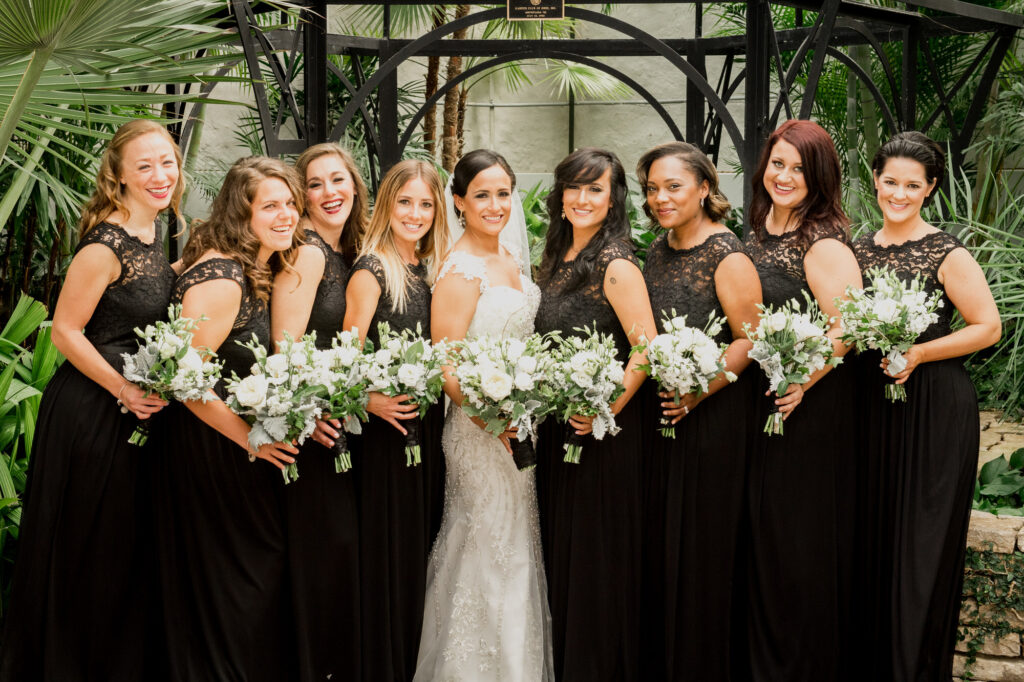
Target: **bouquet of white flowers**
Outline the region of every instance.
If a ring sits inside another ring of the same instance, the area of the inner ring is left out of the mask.
[[[442,392],[444,381],[443,368],[447,352],[443,343],[433,345],[423,337],[418,324],[415,333],[407,329],[399,333],[394,333],[386,322],[378,323],[380,348],[374,350],[372,341],[366,340],[363,351],[369,355],[367,367],[367,390],[379,392],[389,396],[407,395],[411,401],[418,405],[418,416],[405,422],[407,466],[420,465],[420,432],[421,420],[431,405],[437,402]]]
[[[360,420],[367,420],[366,404],[368,400],[366,370],[368,356],[363,353],[357,332],[353,330],[337,332],[330,349],[317,351],[315,359],[320,375],[324,377],[327,388],[324,411],[332,417],[342,420],[343,425],[333,447],[335,455],[335,470],[339,473],[349,470],[352,466],[345,431],[356,434],[361,433]]]
[[[294,341],[288,334],[279,347],[279,352],[268,356],[266,350],[255,338],[244,346],[251,350],[255,358],[249,377],[241,380],[234,372],[226,384],[228,394],[227,404],[237,414],[243,417],[251,426],[248,438],[249,445],[254,449],[270,443],[296,441],[299,445],[312,433],[324,407],[323,396],[327,394],[323,364],[316,361],[315,336],[311,334]],[[297,463],[285,466],[282,472],[286,484],[299,478]]]
[[[617,353],[613,337],[585,327],[576,330],[585,333],[583,337],[570,336],[558,339],[558,343],[553,352],[555,363],[551,371],[551,398],[555,409],[561,413],[561,421],[566,422],[566,440],[563,444],[565,462],[579,463],[582,450],[583,440],[568,423],[569,418],[576,414],[593,417],[592,434],[595,439],[602,440],[606,433],[616,435],[619,430],[610,406],[623,392],[622,380],[624,375],[623,365],[617,358]]]
[[[536,458],[533,443],[536,426],[549,410],[549,406],[538,399],[540,385],[545,381],[553,362],[549,352],[553,339],[551,335],[534,334],[526,339],[482,337],[453,343],[449,359],[455,366],[454,372],[465,399],[461,408],[471,417],[478,417],[485,422],[487,431],[498,437],[509,427],[517,428],[516,438],[510,443],[515,463],[520,471],[535,466]]]
[[[806,311],[802,312],[796,299],[789,300],[777,310],[768,305],[760,304],[760,323],[756,329],[751,329],[749,324],[744,325],[747,336],[754,343],[747,355],[757,362],[768,377],[771,388],[777,395],[783,395],[791,383],[802,384],[809,380],[811,374],[829,365],[839,365],[843,358],[833,357],[832,342],[826,335],[830,322],[828,317],[821,312],[817,304],[805,293]],[[783,434],[783,419],[781,413],[773,412],[767,420],[764,430],[768,434]]]
[[[716,318],[712,312],[703,331],[686,325],[686,316],[677,316],[674,309],[671,318],[664,318],[662,324],[664,331],[651,341],[642,336],[640,344],[633,348],[633,353],[647,351],[647,363],[637,366],[657,381],[661,391],[674,391],[677,406],[683,395],[690,393],[701,394],[707,391],[709,383],[722,372],[730,383],[738,378],[735,374],[725,369],[724,353],[729,344],[717,344],[713,338],[721,332],[725,320]],[[660,433],[664,437],[675,438],[675,426],[662,417]]]
[[[172,398],[181,401],[208,400],[211,396],[210,392],[220,378],[221,365],[214,360],[215,354],[205,349],[199,350],[191,346],[193,331],[205,317],[201,317],[198,321],[181,316],[181,305],[171,305],[168,309],[168,321],[159,321],[143,329],[135,328],[135,333],[142,339],[137,352],[133,354],[123,353],[123,376],[143,389],[165,400]],[[143,446],[148,438],[149,421],[141,421],[128,440],[131,444]],[[128,409],[122,406],[122,413]]]
[[[930,296],[924,291],[924,281],[918,276],[908,283],[901,280],[895,272],[887,268],[871,268],[865,273],[870,283],[863,289],[847,288],[847,299],[836,298],[835,302],[840,311],[844,333],[841,338],[845,342],[855,344],[858,350],[878,349],[889,359],[889,374],[897,374],[906,368],[906,360],[903,355],[916,341],[917,337],[938,319],[937,309],[944,305],[939,290]],[[905,386],[889,383],[884,394],[892,401],[906,401]]]

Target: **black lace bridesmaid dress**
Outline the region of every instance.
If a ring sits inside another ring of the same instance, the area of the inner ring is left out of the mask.
[[[752,364],[737,380],[706,399],[675,425],[676,439],[660,436],[661,399],[656,395],[656,381],[645,386],[643,419],[644,457],[644,560],[641,669],[643,679],[727,681],[736,678],[733,661],[746,655],[735,643],[746,638],[733,617],[743,586],[737,578],[736,559],[744,500],[743,495],[752,431],[746,426],[753,421],[758,368]],[[663,318],[675,314],[686,315],[688,325],[702,330],[712,313],[718,318],[725,317],[715,284],[715,273],[725,257],[744,251],[741,243],[730,231],[711,235],[702,243],[690,249],[673,249],[668,242],[668,233],[661,234],[649,248],[644,274],[660,333]],[[728,345],[734,338],[727,324],[715,340]]]
[[[907,402],[890,402],[884,395],[884,386],[892,381],[880,370],[881,353],[864,352],[858,377],[863,435],[863,531],[864,573],[869,579],[865,601],[869,606],[865,631],[869,634],[870,668],[861,679],[890,680],[950,680],[960,606],[966,541],[979,445],[979,424],[976,392],[960,357],[918,365],[905,384]],[[939,319],[917,338],[920,344],[949,334],[955,309],[938,280],[938,270],[951,251],[964,247],[954,235],[936,231],[920,239],[889,246],[876,245],[874,232],[855,241],[854,251],[863,270],[886,265],[907,282],[920,274],[927,292],[943,291]]]
[[[168,658],[168,677],[175,682],[197,682],[228,680],[279,682],[293,679],[296,668],[290,600],[287,589],[287,549],[283,505],[283,481],[278,469],[260,458],[251,463],[245,450],[201,421],[183,405],[173,404],[158,439],[161,443],[154,488]],[[190,287],[221,278],[236,282],[242,290],[241,302],[230,333],[216,351],[223,364],[223,376],[248,376],[254,359],[251,351],[235,342],[249,342],[254,336],[264,348],[270,344],[269,309],[253,293],[240,264],[229,258],[212,258],[195,265],[177,279],[172,300],[180,302]],[[222,380],[215,389],[222,400],[227,394]]]
[[[336,473],[334,461],[334,452],[307,438],[297,457],[300,477],[284,487],[286,531],[290,572],[289,584],[292,597],[299,664],[299,679],[308,682],[332,679],[353,680],[358,678],[360,667],[360,606],[358,549],[359,529],[356,511],[355,476],[354,472]],[[316,292],[306,332],[316,332],[317,348],[330,348],[332,339],[342,328],[346,305],[345,290],[351,266],[341,253],[331,248],[316,231],[307,229],[306,242],[319,248],[325,258],[324,273]]]
[[[113,396],[66,361],[57,371],[42,395],[23,502],[24,508],[0,662],[0,679],[5,681],[64,680],[139,681],[149,679],[151,630],[148,619],[156,609],[152,538],[149,523],[145,468],[151,455],[151,443],[142,449],[127,442],[138,421],[133,414],[122,414]],[[135,352],[138,339],[133,330],[166,318],[174,277],[159,239],[148,245],[116,225],[103,223],[89,231],[77,248],[99,243],[112,250],[121,265],[121,274],[103,293],[85,329],[85,336],[115,369],[122,369],[121,353]]]
[[[350,438],[358,507],[361,608],[362,678],[368,682],[380,680],[412,680],[415,671],[423,618],[428,552],[439,522],[441,499],[435,479],[444,477],[440,438],[443,414],[439,404],[434,406],[423,420],[421,431],[421,466],[406,467],[405,438],[393,425],[373,415],[363,426],[363,435]],[[409,266],[412,275],[404,311],[394,311],[386,289],[383,268],[376,256],[361,256],[352,272],[365,269],[375,275],[382,292],[366,338],[379,348],[378,322],[388,322],[392,330],[415,329],[418,323],[425,338],[430,334],[430,292],[425,265]]]
[[[750,532],[747,600],[750,661],[754,680],[798,682],[833,680],[840,676],[839,655],[849,588],[853,523],[850,501],[856,454],[854,388],[850,366],[840,365],[811,387],[785,422],[784,435],[768,435],[761,431],[775,400],[764,395],[769,383],[757,366],[750,367],[759,376],[756,409],[750,428],[755,434],[748,477],[748,496]],[[793,297],[803,305],[803,291],[811,295],[802,264],[810,245],[802,244],[797,231],[775,236],[762,229],[760,237],[751,230],[744,245],[759,273],[764,302],[777,307]],[[835,239],[848,244],[845,234],[820,229],[811,240]]]
[[[556,678],[565,681],[638,680],[641,525],[641,408],[636,395],[615,418],[622,431],[599,441],[587,436],[579,465],[563,462],[564,425],[549,417],[539,430],[536,471],[541,530],[551,615]],[[542,297],[535,324],[537,333],[559,330],[565,335],[580,335],[576,328],[587,326],[614,337],[620,361],[626,364],[631,345],[602,289],[607,266],[616,258],[638,263],[628,244],[613,241],[599,254],[592,272],[580,288],[567,290],[574,267],[573,261],[559,263],[549,280],[541,285]]]

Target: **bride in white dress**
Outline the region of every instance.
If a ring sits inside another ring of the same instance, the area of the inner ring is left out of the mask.
[[[461,410],[462,395],[454,377],[448,374],[445,389],[450,400],[443,436],[447,471],[442,525],[429,559],[425,608],[415,681],[490,680],[534,682],[554,680],[550,620],[542,558],[533,470],[518,471],[508,445],[509,431],[497,439]],[[453,340],[485,335],[524,338],[532,333],[540,294],[519,254],[528,253],[521,205],[513,198],[515,177],[505,160],[493,151],[477,150],[465,155],[454,169],[451,185],[458,223],[465,230],[438,274],[432,300],[432,337]],[[515,208],[519,214],[503,233]]]

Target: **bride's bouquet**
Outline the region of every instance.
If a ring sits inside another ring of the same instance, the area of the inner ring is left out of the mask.
[[[923,280],[918,276],[908,283],[901,280],[895,272],[887,268],[871,268],[865,273],[870,282],[864,289],[847,287],[847,299],[835,299],[841,318],[844,333],[841,339],[847,343],[854,343],[858,350],[879,349],[889,360],[889,374],[897,374],[906,368],[906,360],[903,355],[916,341],[917,337],[938,319],[937,309],[944,305],[939,290],[929,296],[925,293]],[[888,383],[885,390],[886,397],[892,401],[906,401],[906,391],[903,385]]]
[[[421,460],[420,432],[421,422],[431,405],[437,402],[442,392],[444,381],[443,368],[447,353],[444,343],[432,344],[423,336],[418,324],[415,333],[407,329],[399,333],[393,332],[385,321],[378,324],[380,348],[374,351],[372,342],[367,340],[363,349],[369,356],[367,366],[367,390],[379,392],[389,396],[408,395],[410,400],[418,405],[418,416],[404,423],[407,431],[405,453],[407,457],[407,466],[419,465]]]
[[[593,417],[592,434],[595,439],[602,440],[606,434],[616,435],[619,430],[610,406],[624,391],[622,384],[624,369],[618,358],[613,337],[585,327],[577,330],[583,332],[585,336],[560,338],[553,352],[555,361],[551,371],[551,397],[554,407],[562,416],[561,421],[566,422],[566,441],[562,444],[565,453],[564,462],[579,464],[583,440],[568,423],[569,418],[576,414]]]
[[[551,335],[534,334],[525,339],[481,337],[471,340],[454,342],[451,347],[450,360],[455,367],[454,372],[465,399],[462,406],[467,415],[483,420],[489,433],[498,437],[509,427],[517,428],[516,438],[511,443],[515,465],[522,471],[536,465],[536,457],[533,445],[536,425],[550,409],[549,405],[537,399],[542,385],[550,373],[553,362],[549,352],[553,339]]]
[[[341,473],[351,469],[351,456],[347,446],[346,432],[357,434],[361,433],[361,421],[367,420],[366,406],[368,401],[366,372],[368,356],[363,353],[357,333],[353,330],[338,332],[332,342],[331,348],[317,351],[315,361],[326,386],[324,413],[342,421],[343,425],[332,449],[335,454],[335,471]]]
[[[717,344],[713,338],[721,332],[725,319],[715,319],[714,312],[710,316],[704,329],[700,330],[686,325],[686,316],[677,316],[674,309],[671,318],[664,318],[662,324],[664,331],[649,342],[644,336],[631,353],[647,352],[647,363],[638,365],[637,369],[644,371],[658,382],[660,391],[674,391],[677,406],[683,395],[690,393],[699,395],[707,391],[709,383],[723,371],[727,381],[735,381],[737,376],[726,369],[723,355],[729,344]],[[675,438],[675,426],[668,420],[662,417],[660,433],[664,437]]]
[[[743,328],[754,346],[747,355],[757,362],[768,377],[771,388],[778,395],[783,395],[791,383],[802,384],[809,380],[811,374],[829,365],[839,365],[843,358],[833,357],[833,344],[826,334],[830,321],[805,291],[806,311],[802,313],[796,299],[789,300],[777,310],[768,305],[760,304],[760,324],[753,330],[747,322]],[[783,434],[783,416],[774,410],[769,416],[763,431],[770,434]]]
[[[275,442],[296,442],[301,445],[313,431],[322,413],[327,386],[323,363],[318,363],[314,335],[310,334],[294,341],[288,334],[279,347],[279,352],[268,356],[265,348],[255,339],[243,345],[251,350],[255,358],[249,377],[241,379],[234,373],[225,383],[229,395],[226,404],[252,426],[247,440],[253,449]],[[286,484],[296,480],[299,475],[297,463],[286,465],[282,472]]]
[[[220,378],[221,364],[214,360],[215,354],[207,349],[199,350],[191,346],[194,331],[203,317],[198,320],[181,316],[181,305],[171,305],[168,309],[168,319],[133,331],[142,339],[135,354],[123,353],[123,377],[143,389],[165,400],[192,401],[200,400],[205,401],[214,396],[210,392]],[[130,443],[141,446],[148,440],[149,421],[141,421],[136,427],[129,439]],[[121,411],[127,413],[127,408],[122,406]]]

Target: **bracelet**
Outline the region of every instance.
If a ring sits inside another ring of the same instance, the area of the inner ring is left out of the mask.
[[[246,448],[248,453],[248,458],[251,463],[256,461],[256,451],[247,444]]]
[[[122,385],[117,394],[116,405],[120,406],[120,410],[122,414],[126,414],[130,411],[123,403],[121,399],[121,395],[126,387],[128,386],[128,382],[126,380]]]

